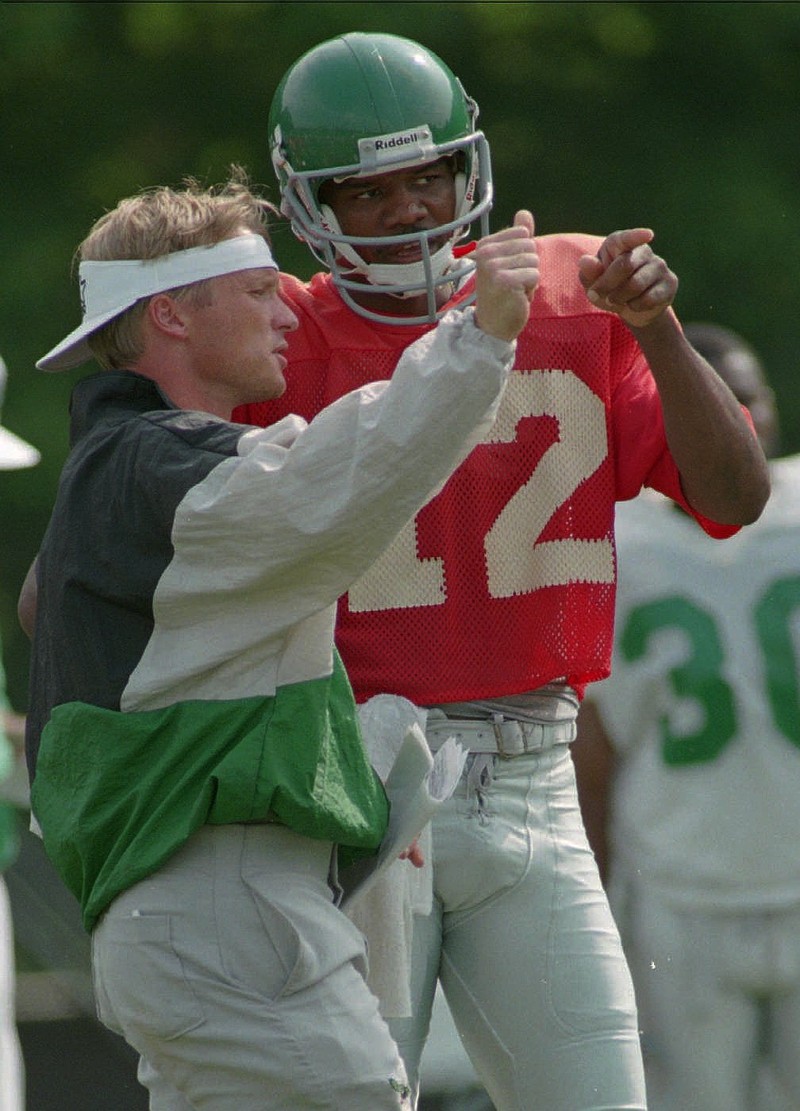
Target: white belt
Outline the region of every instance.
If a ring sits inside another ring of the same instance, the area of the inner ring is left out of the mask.
[[[508,759],[528,753],[538,752],[560,743],[569,743],[575,739],[576,725],[574,720],[542,724],[504,718],[499,715],[494,719],[481,720],[429,717],[426,726],[426,735],[431,751],[435,753],[448,737],[453,737],[472,752],[497,753],[501,758]]]

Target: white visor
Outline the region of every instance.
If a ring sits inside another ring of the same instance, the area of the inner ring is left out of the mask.
[[[0,425],[0,470],[14,470],[30,467],[39,462],[40,456],[39,451],[11,431]],[[4,360],[0,356],[0,405],[2,405],[7,377],[7,370]]]
[[[141,260],[85,261],[78,266],[83,318],[83,323],[36,363],[37,368],[47,371],[58,371],[72,368],[91,358],[92,352],[86,341],[90,336],[142,299],[203,280],[238,271],[261,268],[278,269],[269,246],[262,236],[252,233],[221,241],[211,246],[202,246],[175,252],[155,259]]]

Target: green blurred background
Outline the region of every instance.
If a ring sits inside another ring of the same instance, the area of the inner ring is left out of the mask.
[[[218,182],[232,161],[240,162],[276,197],[265,145],[267,111],[273,89],[287,64],[319,41],[348,30],[381,30],[419,39],[443,57],[481,105],[480,123],[491,142],[497,198],[492,226],[503,226],[521,205],[533,209],[539,231],[579,230],[602,234],[621,227],[647,225],[656,229],[656,245],[681,278],[677,307],[682,319],[708,319],[735,326],[760,350],[773,379],[782,413],[784,451],[800,451],[800,401],[794,388],[797,341],[794,331],[800,271],[800,163],[797,120],[800,113],[800,5],[792,3],[369,3],[0,3],[0,348],[11,371],[2,421],[41,449],[44,461],[32,471],[1,475],[4,528],[0,537],[0,620],[11,701],[21,711],[26,705],[27,645],[15,622],[16,594],[45,526],[67,445],[67,403],[72,384],[84,370],[50,377],[35,370],[34,361],[79,322],[77,290],[70,274],[73,251],[94,220],[124,195],[155,184],[178,184],[186,174]],[[287,229],[278,227],[274,239],[282,266],[308,277],[313,262]]]

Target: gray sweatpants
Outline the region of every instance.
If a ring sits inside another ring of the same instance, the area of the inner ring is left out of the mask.
[[[93,976],[99,1016],[106,1025],[122,1035],[143,1057],[139,1077],[150,1091],[152,1111],[250,1111],[312,1109],[378,1111],[408,1107],[404,1066],[363,977],[365,950],[362,936],[335,905],[328,880],[333,845],[303,837],[277,825],[230,825],[202,828],[160,871],[120,895],[101,918],[92,937]]]

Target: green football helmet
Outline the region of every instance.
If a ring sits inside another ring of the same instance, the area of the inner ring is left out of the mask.
[[[269,119],[269,138],[273,165],[279,181],[282,211],[290,220],[294,232],[332,273],[333,280],[347,304],[366,318],[409,324],[436,321],[442,314],[435,301],[438,288],[447,285],[457,288],[475,267],[468,257],[455,258],[452,246],[468,236],[471,223],[480,221],[481,234],[487,234],[493,191],[488,143],[475,125],[479,109],[447,66],[433,53],[413,41],[387,34],[349,33],[323,43],[303,55],[286,73],[273,98]],[[320,185],[326,180],[375,175],[433,162],[454,155],[456,167],[456,210],[452,221],[439,227],[384,237],[380,244],[418,243],[421,253],[420,262],[392,265],[369,264],[359,255],[358,248],[377,243],[375,239],[344,235],[331,208],[319,202]],[[371,291],[404,298],[426,294],[427,312],[420,316],[387,316],[357,304],[350,291]]]

